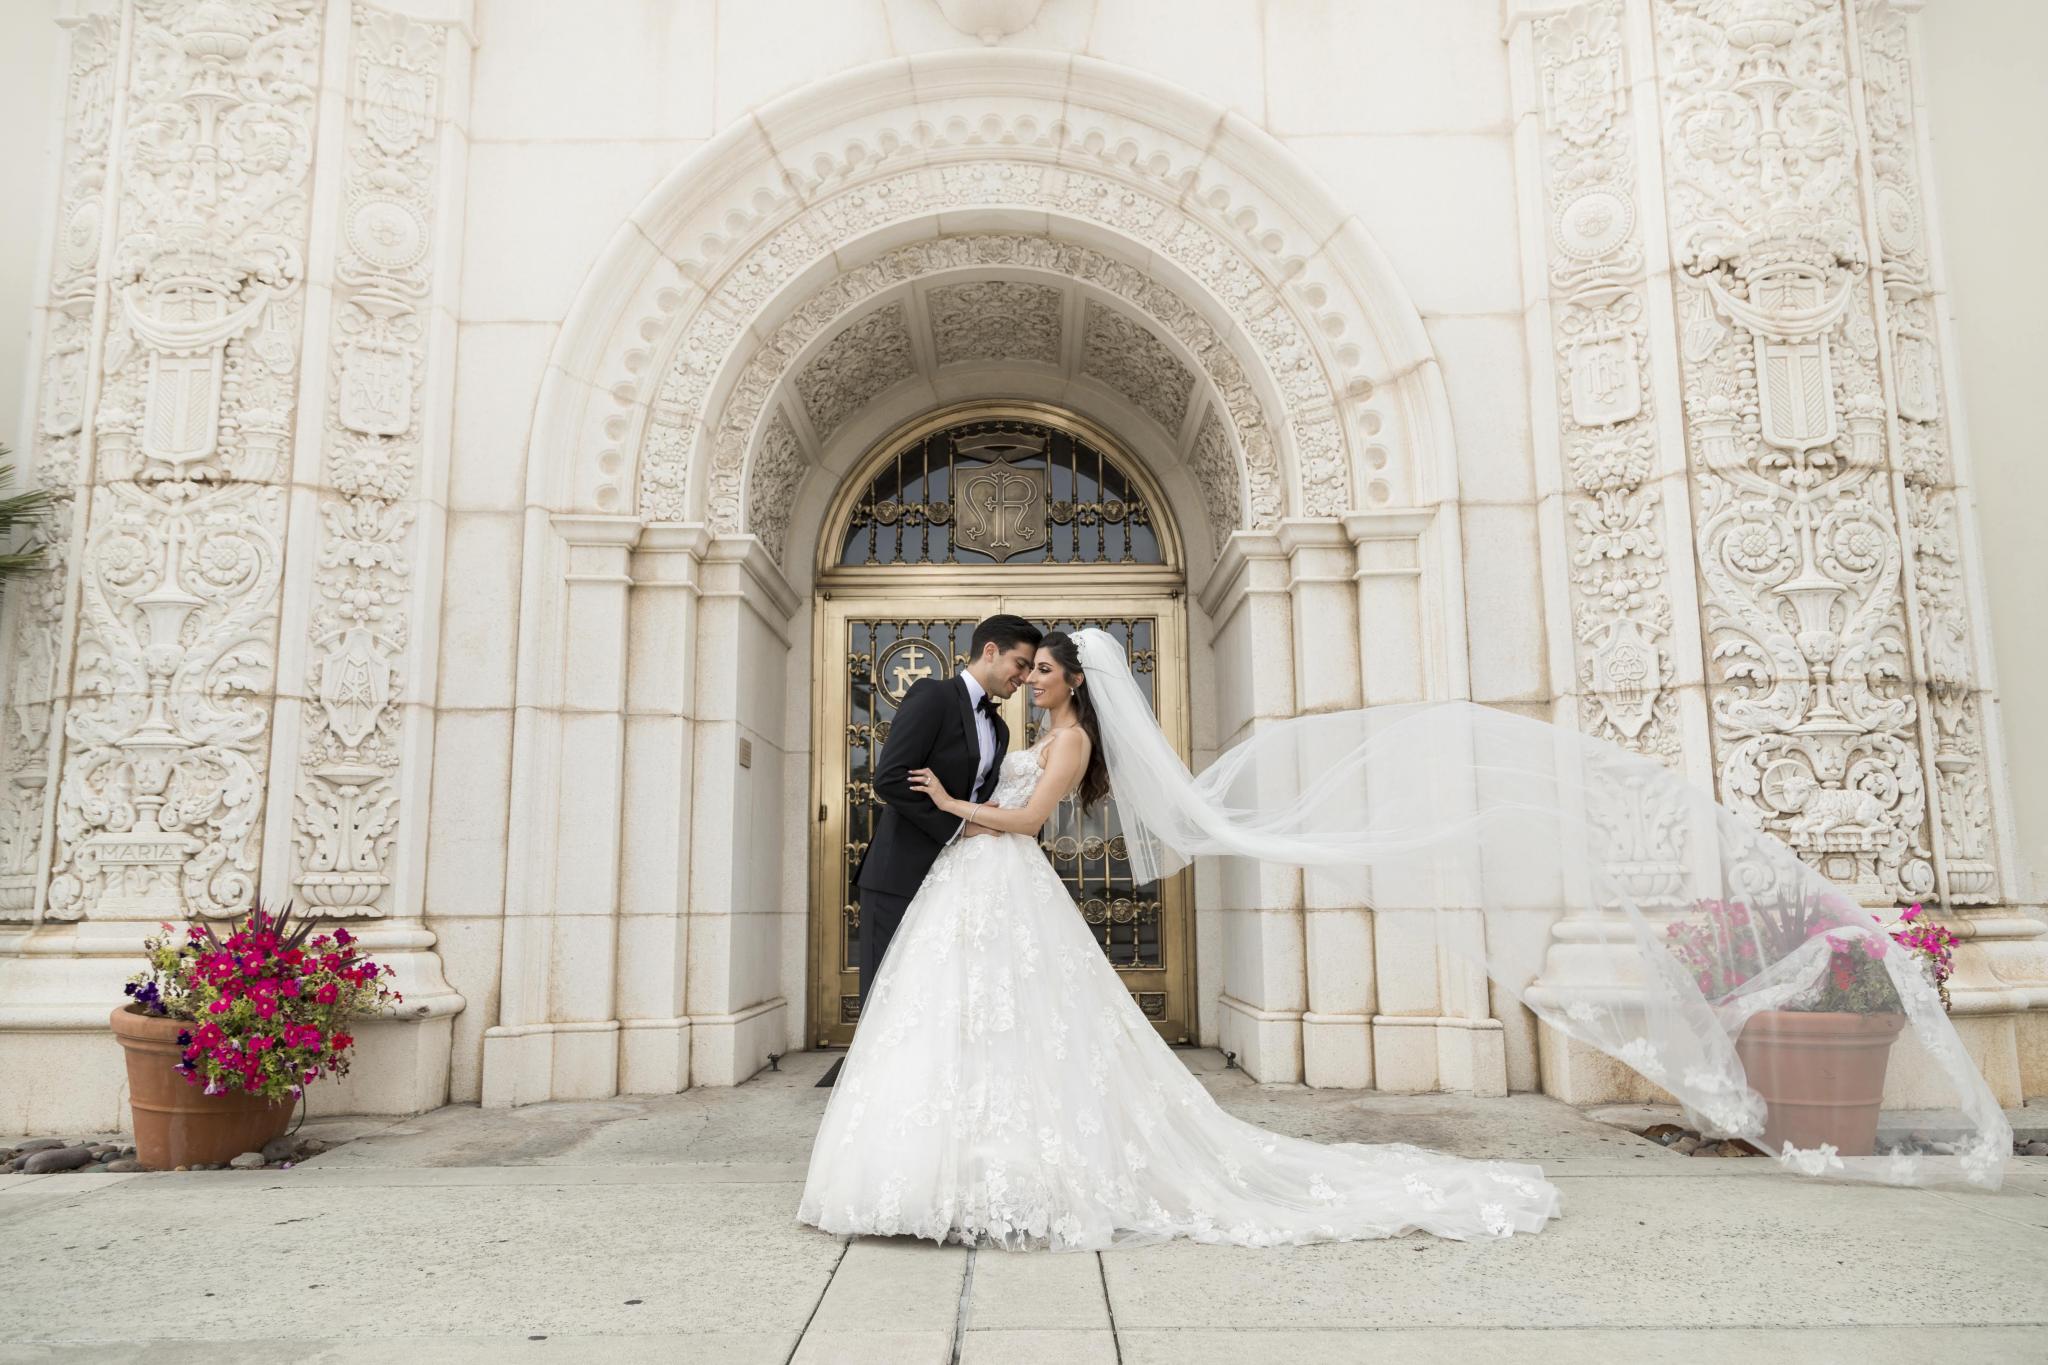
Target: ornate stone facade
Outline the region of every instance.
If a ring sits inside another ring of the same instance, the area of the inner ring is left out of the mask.
[[[1906,542],[1914,508],[1897,502],[1886,430],[1896,400],[1915,410],[1918,394],[1886,384],[1881,304],[1860,188],[1861,129],[1852,106],[1848,27],[1842,7],[1811,0],[1737,6],[1714,0],[1663,0],[1655,10],[1673,258],[1679,267],[1680,356],[1691,454],[1716,768],[1722,798],[1783,836],[1835,879],[1873,901],[1901,902],[1935,894],[1935,857],[1925,731],[1931,697],[1915,665],[1925,654],[1911,619]],[[1900,202],[1896,184],[1880,198]]]
[[[1620,0],[1606,0],[1535,20],[1533,46],[1540,73],[1545,242],[1568,551],[1573,673],[1580,727],[1675,765],[1682,762],[1672,648],[1675,615],[1668,588],[1665,494],[1658,484],[1658,406],[1650,378],[1645,256],[1633,145],[1636,113],[1630,109]]]
[[[937,365],[983,362],[1059,364],[1062,348],[1061,291],[1053,286],[1010,280],[994,280],[933,287],[926,297]]]
[[[56,244],[52,259],[32,450],[27,465],[34,482],[57,495],[46,567],[9,591],[0,682],[7,689],[0,715],[0,921],[34,920],[45,867],[55,744],[60,736],[70,645],[65,626],[69,573],[87,467],[85,419],[99,337],[95,328],[105,234],[107,175],[123,29],[118,17],[94,12],[69,25],[69,66],[65,84],[62,181],[58,194]],[[75,918],[83,908],[74,898],[59,914]]]
[[[1905,540],[1917,694],[1923,705],[1923,741],[1932,753],[1936,879],[1944,902],[1967,905],[1994,902],[2001,894],[1977,636],[1970,614],[1962,507],[1948,418],[1942,342],[1938,325],[1907,21],[1894,4],[1859,0],[1852,13],[1866,142],[1860,167],[1873,256],[1879,346],[1889,394],[1887,430],[1891,466],[1903,487]]]
[[[307,696],[294,805],[295,887],[327,916],[376,914],[390,882],[389,863],[401,814],[396,778],[402,752],[404,661],[411,647],[410,601],[414,588],[423,377],[426,372],[439,101],[446,30],[356,3],[352,11],[343,204],[330,337],[317,553],[308,645]]]
[[[94,408],[91,484],[78,577],[78,636],[48,901],[51,914],[122,918],[232,911],[247,903],[257,881],[284,555],[290,429],[296,402],[321,31],[315,0],[270,0],[236,8],[137,0],[129,29],[125,109],[112,173],[119,179],[109,305]]]

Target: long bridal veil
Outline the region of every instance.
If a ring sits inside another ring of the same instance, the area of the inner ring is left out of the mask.
[[[1424,911],[1465,917],[1469,926],[1440,935],[1559,1036],[1599,1049],[1677,1100],[1706,1135],[1746,1139],[1799,1172],[1913,1185],[1957,1181],[1996,1189],[2011,1151],[2011,1129],[1949,1018],[1923,945],[1931,931],[1909,911],[1867,909],[1773,836],[1755,828],[1661,764],[1564,728],[1461,701],[1381,707],[1269,721],[1194,777],[1162,734],[1121,648],[1107,632],[1087,628],[1074,635],[1101,727],[1120,830],[1136,880],[1150,883],[1205,855],[1237,856],[1313,869],[1377,912]],[[1884,1093],[1874,1136],[1838,1144],[1814,1137],[1816,1120],[1842,1116],[1874,1056]]]

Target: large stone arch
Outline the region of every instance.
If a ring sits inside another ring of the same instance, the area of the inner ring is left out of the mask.
[[[777,392],[882,289],[930,274],[1018,269],[1076,280],[1124,308],[1201,378],[1217,421],[1182,450],[1212,520],[1234,520],[1194,594],[1214,650],[1209,746],[1220,747],[1261,716],[1465,692],[1454,454],[1441,376],[1417,314],[1364,231],[1283,148],[1245,121],[1163,83],[1099,63],[1041,53],[969,52],[877,64],[795,94],[736,124],[671,174],[615,237],[573,305],[542,388],[530,449],[501,1012],[486,1038],[486,1104],[743,1080],[772,1052],[801,1045],[801,951],[790,940],[803,889],[781,849],[808,814],[808,608],[749,501],[787,505],[805,475],[778,420]],[[1248,912],[1221,931],[1220,1036],[1257,1076],[1369,1081],[1372,987],[1353,969],[1319,995],[1304,959],[1374,952],[1363,907],[1321,904],[1297,874],[1210,872],[1205,895]],[[1485,1021],[1483,991],[1440,1012]]]

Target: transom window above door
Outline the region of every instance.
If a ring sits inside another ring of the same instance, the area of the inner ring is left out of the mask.
[[[844,568],[908,565],[1010,566],[1086,565],[1165,566],[1172,562],[1156,518],[1155,500],[1120,458],[1103,449],[1108,443],[1074,427],[1020,416],[982,416],[909,433],[887,452],[845,514],[835,565]]]

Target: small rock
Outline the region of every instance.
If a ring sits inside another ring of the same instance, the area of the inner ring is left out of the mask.
[[[131,1144],[122,1148],[120,1155],[125,1158],[131,1158],[137,1156],[137,1148]]]
[[[1717,1155],[1724,1157],[1746,1157],[1752,1155],[1752,1151],[1748,1145],[1738,1140],[1728,1139],[1716,1144]]]
[[[195,1163],[189,1168],[194,1171],[218,1171],[226,1168],[224,1163]]]
[[[331,1144],[322,1139],[315,1137],[308,1137],[300,1141],[297,1147],[298,1159],[303,1160],[312,1156],[318,1155],[330,1150]]]
[[[261,1154],[266,1162],[273,1163],[288,1159],[293,1151],[293,1140],[287,1136],[281,1136],[268,1141],[261,1150]]]
[[[1927,1149],[1932,1154],[1945,1156],[1954,1155],[1956,1151],[1956,1144],[1949,1142],[1936,1142],[1929,1145]]]
[[[228,1164],[230,1168],[238,1170],[252,1170],[262,1168],[266,1163],[266,1158],[262,1152],[245,1152],[234,1157]]]
[[[15,1143],[16,1154],[23,1155],[43,1150],[65,1147],[67,1145],[62,1139],[52,1138],[41,1138]]]
[[[1683,1155],[1690,1155],[1696,1152],[1702,1145],[1701,1139],[1691,1134],[1686,1134],[1671,1144],[1671,1149]]]
[[[2048,1141],[2036,1140],[2025,1143],[2021,1150],[2024,1155],[2035,1156],[2048,1156]]]
[[[144,1170],[140,1162],[130,1157],[123,1157],[108,1163],[104,1169],[109,1173],[136,1173]]]
[[[18,1167],[19,1163],[15,1161],[9,1161],[0,1165],[0,1175],[14,1174],[18,1172]]]
[[[111,1159],[120,1155],[122,1150],[115,1144],[95,1144],[90,1150],[94,1160]]]
[[[188,1165],[179,1165],[174,1167],[174,1171],[179,1172],[189,1172],[192,1168]]]
[[[87,1164],[91,1158],[90,1149],[82,1146],[41,1149],[30,1156],[22,1166],[22,1174],[43,1174],[74,1170]]]
[[[1687,1134],[1687,1130],[1680,1125],[1669,1123],[1658,1123],[1642,1131],[1640,1136],[1668,1147]]]

